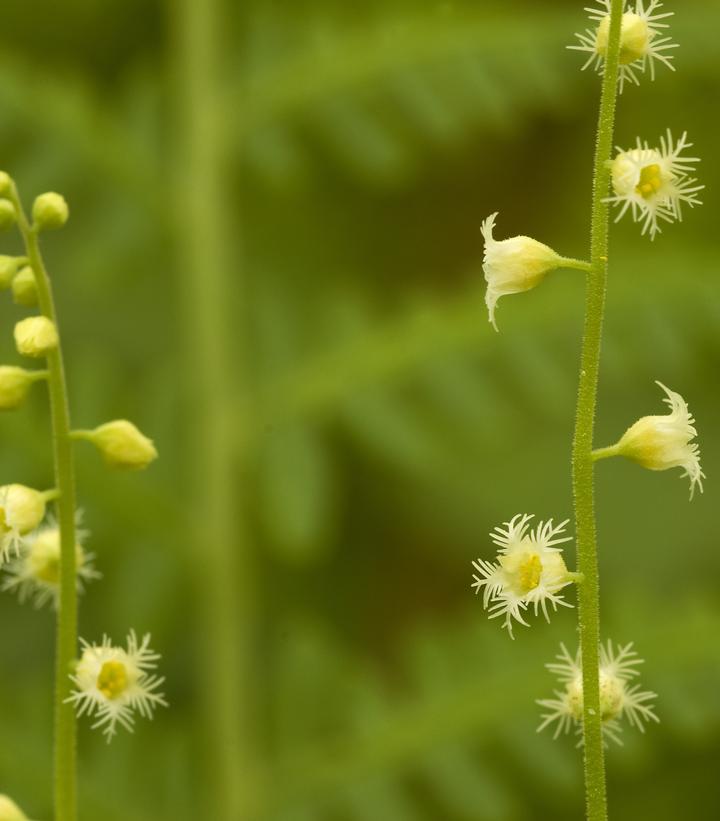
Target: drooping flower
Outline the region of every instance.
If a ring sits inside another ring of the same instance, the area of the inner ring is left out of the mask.
[[[692,146],[685,132],[675,144],[669,129],[666,136],[660,138],[660,148],[652,148],[638,138],[636,148],[625,151],[617,147],[618,154],[611,163],[612,184],[614,193],[607,201],[621,207],[615,221],[618,222],[631,208],[634,221],[643,223],[642,234],[649,232],[652,240],[661,230],[658,221],[673,222],[682,220],[682,205],[694,206],[702,204],[697,195],[705,186],[697,184],[697,179],[690,176],[699,158],[681,156],[682,152]]]
[[[668,24],[660,21],[672,16],[673,12],[657,13],[663,4],[660,0],[649,0],[646,9],[644,0],[636,0],[634,8],[630,1],[622,17],[619,62],[619,89],[621,94],[626,81],[639,85],[638,72],[644,73],[649,66],[651,79],[655,80],[655,60],[673,70],[672,57],[667,51],[677,47],[669,36],[662,36]],[[602,76],[609,43],[611,0],[596,0],[602,8],[587,8],[592,26],[576,36],[580,44],[567,47],[590,54],[581,70],[592,65]]]
[[[599,677],[601,718],[603,735],[622,745],[619,733],[623,730],[620,721],[625,716],[631,725],[644,732],[644,722],[659,721],[650,702],[657,697],[653,692],[641,690],[640,683],[630,684],[631,680],[640,674],[636,668],[643,662],[632,648],[632,643],[625,646],[617,645],[617,650],[613,651],[612,643],[608,641],[607,646],[600,646],[600,666]],[[582,732],[584,701],[580,650],[573,658],[563,644],[557,657],[558,661],[546,665],[547,669],[555,675],[564,688],[554,692],[555,698],[536,701],[549,712],[542,714],[538,733],[549,725],[556,723],[553,739],[575,727],[578,733]]]
[[[558,605],[570,606],[559,593],[562,588],[579,579],[578,574],[568,572],[558,544],[571,541],[571,537],[562,537],[567,520],[554,527],[552,520],[541,522],[531,532],[529,523],[533,516],[528,514],[518,514],[509,522],[495,529],[490,535],[498,550],[495,563],[479,559],[472,562],[476,572],[472,586],[477,594],[483,589],[483,608],[489,610],[489,618],[504,617],[503,625],[512,637],[513,620],[529,627],[522,613],[531,605],[536,616],[540,607],[549,622],[548,602],[555,611]]]
[[[499,241],[492,238],[497,212],[487,218],[482,224],[481,231],[485,242],[483,268],[487,283],[486,302],[489,314],[489,320],[497,331],[495,316],[496,304],[501,296],[528,291],[541,283],[547,273],[561,266],[565,260],[549,247],[531,238],[524,236],[517,236]]]
[[[67,701],[76,705],[78,718],[85,714],[96,717],[93,728],[103,728],[103,733],[109,742],[115,734],[118,723],[131,733],[134,728],[134,715],[136,711],[145,718],[151,719],[156,706],[168,706],[163,694],[156,692],[165,679],[148,672],[155,669],[160,656],[149,649],[150,635],[146,634],[139,645],[134,631],[129,632],[126,649],[112,645],[107,635],[99,646],[82,641],[83,652],[74,674],[69,676],[76,688]]]
[[[11,484],[0,487],[0,564],[8,560],[11,552],[19,555],[20,547],[23,537],[38,527],[45,516],[47,494],[19,484]]]
[[[58,602],[60,582],[60,529],[54,523],[40,529],[25,539],[21,547],[19,556],[6,566],[7,575],[2,584],[2,590],[17,591],[21,603],[32,597],[37,608],[51,601],[56,608]],[[93,566],[94,554],[85,551],[80,542],[87,536],[87,531],[79,530],[77,534],[78,539],[75,550],[77,582],[78,593],[84,592],[84,583],[97,579],[100,575]]]
[[[608,455],[622,455],[651,470],[661,471],[680,466],[684,471],[683,476],[690,478],[690,498],[692,499],[696,485],[703,491],[702,481],[704,476],[700,463],[700,452],[698,444],[691,441],[697,436],[694,419],[683,397],[658,381],[657,384],[665,391],[666,397],[662,400],[670,407],[670,413],[663,415],[642,417],[625,432],[617,444],[606,449]]]

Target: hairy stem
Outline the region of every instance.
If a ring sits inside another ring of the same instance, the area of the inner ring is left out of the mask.
[[[581,360],[573,452],[573,482],[578,560],[578,571],[584,575],[584,583],[578,587],[579,606],[578,612],[582,662],[584,711],[583,715],[586,810],[588,821],[606,821],[607,804],[599,686],[600,613],[599,608],[599,580],[596,535],[592,449],[608,260],[609,207],[605,200],[609,194],[610,174],[609,163],[612,149],[619,67],[619,54],[623,0],[612,0],[608,47],[604,69],[594,169],[591,236],[591,270],[587,276],[584,333]]]
[[[222,33],[224,4],[219,0],[183,0],[178,10],[176,31],[181,151],[176,171],[177,237],[183,273],[187,338],[187,381],[192,390],[187,403],[191,415],[188,441],[190,481],[188,492],[193,511],[189,545],[198,583],[199,671],[205,775],[208,783],[202,815],[220,821],[236,821],[250,817],[252,753],[248,662],[252,630],[252,578],[248,544],[243,531],[238,459],[233,445],[237,430],[245,423],[236,414],[235,399],[242,380],[240,363],[242,338],[241,317],[231,314],[228,303],[241,285],[240,271],[233,265],[230,247],[238,235],[237,223],[229,224],[232,207],[227,198],[229,173],[226,161],[226,140]]]
[[[57,614],[56,664],[54,713],[55,717],[54,779],[55,821],[75,821],[77,814],[76,783],[76,720],[73,706],[65,702],[71,691],[70,673],[77,647],[77,626],[75,490],[74,456],[70,434],[69,408],[61,345],[47,355],[47,374],[51,411],[56,491],[50,492],[55,501],[61,543],[59,596]],[[13,184],[12,197],[18,216],[18,223],[30,265],[34,272],[40,311],[58,327],[50,280],[40,250],[37,229],[30,224],[22,206],[16,187]]]

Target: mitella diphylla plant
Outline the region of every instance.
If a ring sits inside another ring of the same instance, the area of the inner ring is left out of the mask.
[[[530,516],[519,514],[490,535],[497,549],[495,560],[475,559],[472,588],[482,595],[483,607],[513,636],[513,623],[526,624],[529,609],[549,619],[549,607],[572,606],[564,597],[572,582],[577,589],[580,647],[574,656],[563,646],[557,662],[547,665],[561,683],[553,698],[538,701],[545,710],[539,730],[555,724],[555,736],[576,728],[583,751],[587,819],[591,821],[607,820],[604,746],[607,739],[619,742],[623,719],[642,732],[646,723],[659,721],[653,705],[656,695],[636,682],[640,660],[630,645],[600,644],[598,559],[594,503],[594,463],[619,455],[657,472],[679,467],[690,482],[690,497],[704,480],[694,419],[683,396],[659,382],[669,413],[639,418],[613,445],[594,449],[593,438],[608,263],[608,241],[611,205],[618,208],[617,220],[629,213],[651,241],[660,233],[662,225],[681,221],[683,206],[699,206],[698,192],[703,188],[692,175],[699,158],[686,154],[691,145],[685,133],[676,141],[670,130],[654,145],[638,138],[634,149],[612,151],[617,97],[626,81],[637,85],[647,71],[654,80],[656,62],[674,70],[669,50],[677,47],[665,33],[672,12],[663,11],[659,0],[625,4],[623,0],[598,0],[598,8],[589,9],[591,25],[573,48],[590,53],[584,67],[594,64],[603,79],[594,167],[589,261],[566,257],[540,241],[521,235],[498,240],[494,235],[496,212],[483,221],[484,256],[483,269],[487,283],[486,302],[490,322],[497,331],[496,309],[499,298],[537,288],[549,273],[558,268],[576,269],[585,273],[586,289],[585,317],[572,454],[572,468],[577,568],[569,572],[560,545],[571,539],[563,535],[566,522],[554,527],[551,520],[530,530]]]
[[[65,198],[51,191],[35,198],[31,220],[26,215],[13,179],[0,171],[0,229],[18,228],[24,247],[24,256],[0,256],[0,290],[11,290],[15,304],[34,312],[16,323],[13,334],[18,355],[40,362],[40,367],[27,369],[18,365],[0,365],[0,410],[21,409],[36,383],[46,383],[49,392],[55,481],[53,487],[42,491],[16,482],[0,486],[0,588],[17,593],[20,602],[31,599],[37,607],[50,603],[58,616],[55,685],[55,736],[54,787],[55,821],[76,821],[76,714],[94,716],[94,725],[110,740],[119,726],[132,731],[135,714],[151,719],[155,707],[167,705],[160,688],[164,679],[153,672],[160,657],[149,648],[150,636],[146,634],[140,642],[131,630],[126,648],[116,646],[105,636],[98,645],[82,641],[82,653],[78,653],[77,600],[85,585],[101,578],[94,564],[95,556],[84,547],[89,533],[79,528],[75,492],[74,440],[90,440],[110,468],[134,470],[146,468],[158,455],[153,443],[128,420],[114,420],[89,430],[71,430],[61,341],[50,280],[41,254],[39,240],[43,232],[64,226],[70,214]],[[0,794],[0,821],[28,818],[12,799]],[[48,504],[54,505],[54,516],[46,516]]]

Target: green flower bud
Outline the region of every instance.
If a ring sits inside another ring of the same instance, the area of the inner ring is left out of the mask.
[[[0,533],[13,530],[22,535],[29,533],[37,528],[45,516],[47,494],[26,486],[18,484],[11,484],[0,487]]]
[[[14,334],[17,349],[20,354],[35,358],[46,356],[49,352],[57,348],[59,340],[56,328],[53,322],[44,316],[33,316],[20,321],[15,325]]]
[[[29,371],[19,367],[2,365],[0,369],[0,410],[14,410],[23,404],[33,383],[47,377],[47,371]]]
[[[85,439],[93,443],[100,452],[107,464],[114,468],[130,470],[142,469],[146,467],[157,458],[158,454],[153,442],[139,431],[137,427],[127,420],[114,420],[89,431],[73,431],[72,436],[76,439]]]
[[[35,226],[41,231],[55,229],[62,227],[66,223],[69,216],[69,208],[63,196],[54,192],[47,192],[36,197],[33,206],[32,213]]]
[[[19,305],[30,307],[37,305],[38,299],[35,276],[33,269],[29,266],[25,266],[17,273],[12,282],[12,287],[14,302]]]
[[[9,288],[20,266],[26,262],[25,258],[19,257],[0,255],[0,290],[5,290]]]
[[[16,222],[17,216],[15,207],[11,201],[3,198],[4,199],[0,199],[0,230],[7,230],[13,226]]]
[[[0,196],[5,197],[11,193],[12,189],[12,180],[8,173],[0,170]]]

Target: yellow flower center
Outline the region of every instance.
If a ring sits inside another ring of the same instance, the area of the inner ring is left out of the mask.
[[[519,565],[517,573],[518,579],[518,583],[523,592],[526,593],[536,588],[539,583],[542,570],[542,565],[539,556],[535,554],[528,554]]]
[[[107,698],[112,700],[119,696],[124,692],[128,685],[128,677],[126,667],[122,662],[116,661],[109,661],[104,663],[100,671],[97,682],[98,690]]]
[[[640,179],[636,187],[636,192],[646,199],[650,198],[658,193],[662,187],[663,183],[661,175],[661,169],[659,164],[652,164],[642,168],[640,175]]]
[[[42,560],[33,567],[33,573],[37,579],[52,585],[57,585],[59,581],[59,556],[45,556]]]

